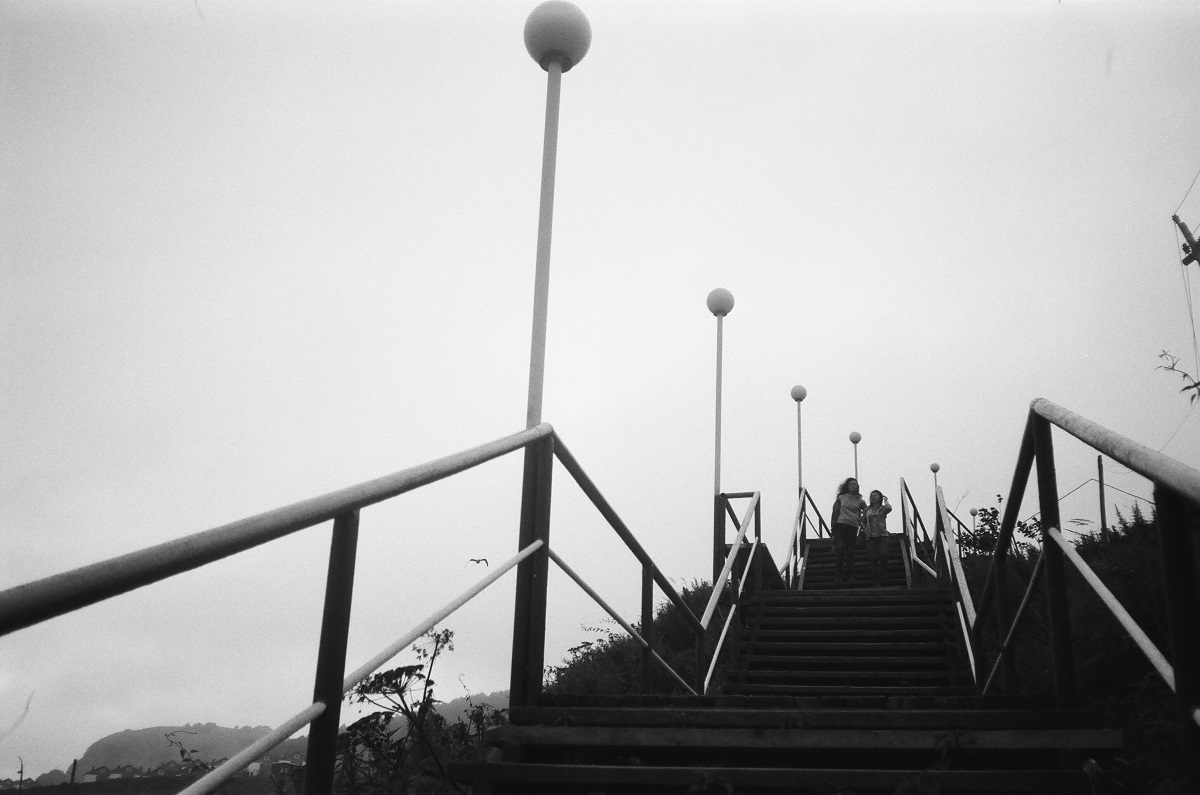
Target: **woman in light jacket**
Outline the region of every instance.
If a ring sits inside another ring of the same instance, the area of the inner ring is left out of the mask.
[[[866,545],[872,577],[876,586],[882,586],[889,555],[888,536],[886,525],[886,516],[893,509],[886,497],[878,489],[870,492],[870,502],[865,511],[866,525]]]

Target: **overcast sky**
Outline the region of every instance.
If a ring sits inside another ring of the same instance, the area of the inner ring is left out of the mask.
[[[1154,370],[1165,348],[1196,373],[1192,327],[1171,212],[1200,227],[1200,187],[1186,194],[1200,164],[1200,8],[1193,3],[704,3],[587,1],[592,51],[564,77],[544,414],[667,574],[679,585],[709,576],[715,321],[703,302],[713,287],[731,289],[737,304],[725,324],[725,488],[762,491],[765,541],[782,548],[796,500],[796,410],[788,389],[804,384],[804,475],[823,509],[854,465],[848,432],[858,430],[861,481],[897,499],[903,476],[932,513],[931,461],[960,516],[1007,491],[1029,402],[1041,395],[1196,467],[1200,426],[1175,376]],[[534,3],[41,2],[0,0],[0,584],[12,586],[388,473],[519,430],[524,425],[545,77],[523,49],[522,26]],[[330,531],[325,526],[0,640],[0,733],[30,712],[0,744],[0,776],[64,768],[92,741],[117,730],[178,723],[277,724],[309,703]],[[515,455],[363,513],[348,666],[356,666],[481,576],[469,557],[499,562],[515,552],[521,463]],[[443,699],[508,687],[512,575],[447,622],[459,635],[437,678]],[[639,567],[559,469],[551,542],[629,618],[637,618]],[[555,571],[546,662],[554,663],[603,619],[599,609]],[[1095,477],[1095,453],[1058,434],[1061,492]],[[1096,490],[1092,484],[1063,500],[1063,517],[1096,520]],[[1146,482],[1110,465],[1110,484],[1148,498]]]

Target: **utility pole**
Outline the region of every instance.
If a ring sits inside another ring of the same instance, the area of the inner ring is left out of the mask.
[[[1182,264],[1185,265],[1197,262],[1197,244],[1191,232],[1185,222],[1183,222],[1177,214],[1173,214],[1172,219],[1179,228],[1186,242],[1183,244],[1183,251],[1186,256],[1182,260]]]

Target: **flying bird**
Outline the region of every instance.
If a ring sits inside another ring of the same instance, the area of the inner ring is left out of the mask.
[[[469,559],[469,563],[482,563],[486,566],[490,567],[487,558],[473,558]]]

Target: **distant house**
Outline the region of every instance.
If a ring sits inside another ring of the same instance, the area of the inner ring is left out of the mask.
[[[128,764],[113,769],[111,778],[137,778],[143,775],[142,769]]]
[[[0,791],[17,790],[19,783],[11,779],[0,779]]]
[[[173,777],[184,775],[187,772],[179,762],[171,761],[162,764],[148,774],[156,777],[160,776]]]
[[[112,777],[113,771],[106,766],[102,765],[91,769],[84,774],[83,783],[90,783],[98,781],[105,781]]]

